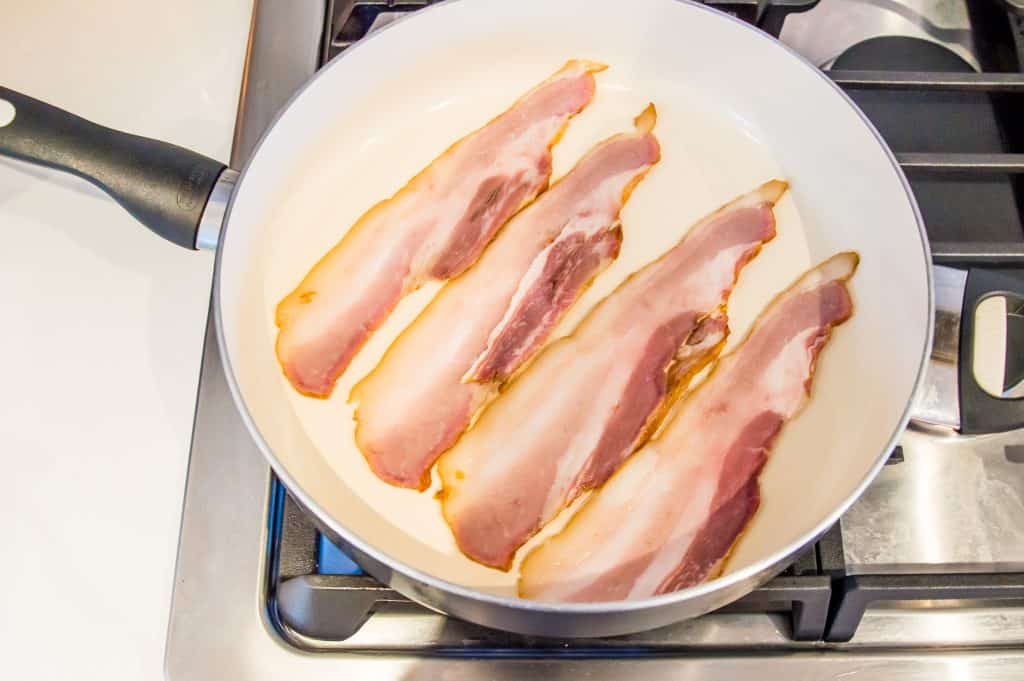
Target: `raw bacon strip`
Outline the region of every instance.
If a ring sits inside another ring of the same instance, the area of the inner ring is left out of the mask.
[[[583,491],[599,486],[657,426],[674,392],[683,388],[692,376],[717,354],[727,333],[724,305],[740,270],[776,232],[772,207],[786,188],[786,183],[774,180],[703,219],[673,249],[639,271],[595,307],[572,335],[551,344],[479,419],[475,426],[438,463],[443,483],[443,511],[461,550],[472,560],[507,571],[517,549]]]
[[[586,502],[564,531],[529,554],[523,563],[519,586],[520,595],[538,600],[588,602],[643,598],[688,587],[718,575],[731,548],[759,505],[758,476],[782,426],[800,411],[809,396],[816,360],[835,326],[852,316],[853,306],[845,282],[853,275],[859,259],[855,253],[840,253],[804,275],[769,306],[743,344],[722,359],[704,384],[686,399],[658,436],[634,455],[625,466]]]
[[[517,101],[509,110],[454,144],[399,191],[364,214],[335,247],[317,263],[293,292],[283,299],[277,309],[277,356],[287,378],[297,390],[309,396],[327,398],[349,362],[403,296],[430,280],[446,280],[467,269],[506,220],[546,188],[551,174],[551,150],[570,118],[589,104],[596,90],[593,73],[606,67],[591,62],[570,61],[558,72]]]
[[[659,146],[651,131],[657,118],[652,105],[636,119],[636,131],[614,136],[598,145],[546,193],[510,221],[472,269],[446,285],[414,323],[397,339],[376,368],[353,390],[352,398],[358,400],[356,441],[377,476],[397,486],[425,489],[430,484],[430,469],[437,457],[461,435],[478,409],[495,394],[501,382],[529,359],[592,279],[618,255],[622,236],[618,215],[634,186],[660,158]],[[475,366],[473,381],[464,377]]]

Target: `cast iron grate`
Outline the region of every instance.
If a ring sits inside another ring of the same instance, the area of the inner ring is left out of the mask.
[[[279,482],[275,482],[270,506],[268,587],[272,619],[286,638],[300,647],[316,647],[316,641],[342,641],[354,636],[373,613],[389,608],[407,608],[427,615],[427,610],[363,573],[319,532],[309,517],[287,493]],[[824,638],[831,598],[831,578],[822,567],[820,552],[830,555],[841,549],[842,541],[837,524],[818,545],[810,548],[779,576],[739,601],[722,609],[718,613],[774,613],[794,641],[817,641]],[[472,633],[472,645],[490,650],[503,649],[564,650],[568,643],[561,640],[519,636],[464,624]],[[598,642],[582,644],[590,650],[609,646]],[[581,643],[574,640],[571,645],[579,649]]]
[[[329,0],[327,7],[327,21],[321,49],[322,61],[329,60],[366,35],[380,15],[386,13],[403,14],[435,4],[441,0]],[[806,11],[816,5],[820,0],[703,0],[705,4],[729,13],[757,26],[777,37],[781,30],[784,19],[789,13]],[[623,3],[624,11],[628,3]]]
[[[841,532],[838,524],[779,577],[719,613],[770,613],[793,641],[844,643],[853,637],[866,609],[877,602],[897,600],[1024,599],[1024,574],[915,575],[846,574]],[[285,638],[298,647],[320,651],[356,635],[374,613],[398,611],[425,617],[430,612],[362,573],[319,533],[309,518],[275,481],[273,485],[268,540],[268,602],[272,620]],[[1012,44],[1000,63],[983,64],[987,72],[836,70],[826,73],[856,99],[862,92],[882,92],[894,97],[914,93],[941,93],[955,97],[980,97],[983,103],[990,100],[1001,122],[1016,121],[1002,132],[1003,145],[998,149],[922,151],[896,148],[896,156],[913,184],[919,178],[952,178],[980,183],[999,176],[1014,183],[1018,208],[1024,213],[1022,181],[1024,174],[1024,74],[1024,17],[1009,2],[1005,14],[994,14]],[[524,637],[453,622],[458,628],[458,651],[486,650],[488,654],[632,654],[652,650],[641,640],[565,641]],[[1024,269],[1024,229],[1018,217],[1002,227],[1000,237],[972,241],[972,225],[964,225],[954,239],[932,239],[933,260],[939,264]],[[422,8],[439,0],[329,0],[321,56],[324,63],[367,34],[376,21]],[[819,0],[708,0],[707,4],[729,12],[777,36],[787,13],[810,10]],[[899,466],[903,455],[898,448],[888,463]]]

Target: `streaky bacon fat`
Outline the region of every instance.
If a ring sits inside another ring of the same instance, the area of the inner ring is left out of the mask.
[[[760,504],[758,476],[782,427],[799,412],[809,397],[816,361],[833,328],[851,317],[854,308],[846,284],[859,263],[856,253],[846,252],[833,257],[807,273],[771,303],[742,344],[720,360],[706,381],[683,401],[658,435],[637,452],[601,489],[593,493],[563,531],[532,551],[523,562],[519,584],[520,596],[538,600],[588,602],[644,598],[692,586],[719,574],[731,549]]]
[[[476,266],[446,285],[412,324],[395,341],[376,368],[354,388],[351,398],[359,403],[356,412],[356,442],[376,475],[390,484],[423,490],[429,485],[431,468],[438,456],[458,439],[479,408],[495,395],[500,385],[535,353],[571,305],[593,279],[618,255],[622,236],[618,215],[636,184],[660,158],[660,147],[652,132],[657,114],[651,105],[635,120],[636,130],[613,136],[596,146],[534,203],[515,216],[486,250]]]
[[[309,396],[326,398],[359,349],[404,296],[429,280],[446,280],[468,269],[506,220],[546,188],[551,172],[551,149],[572,117],[588,105],[596,92],[593,74],[605,66],[574,59],[483,127],[458,141],[390,198],[380,202],[363,215],[335,247],[320,260],[293,291],[280,302],[275,313],[279,332],[275,350],[283,371],[295,389]]]
[[[600,485],[656,427],[672,397],[719,351],[727,333],[724,306],[740,270],[775,233],[773,206],[788,186],[777,179],[719,209],[695,225],[675,247],[634,274],[592,310],[572,335],[551,343],[519,378],[514,379],[463,438],[438,461],[443,484],[442,509],[461,550],[474,561],[507,571],[517,549],[581,493]]]

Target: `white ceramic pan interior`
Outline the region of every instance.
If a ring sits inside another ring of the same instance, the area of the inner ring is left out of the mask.
[[[374,478],[354,444],[349,388],[371,369],[391,341],[439,289],[430,285],[405,300],[347,370],[329,401],[301,397],[286,382],[274,357],[274,306],[367,208],[394,192],[456,139],[484,123],[571,58],[598,60],[610,66],[597,76],[597,99],[571,125],[554,151],[554,177],[564,174],[589,147],[612,133],[630,129],[632,117],[653,100],[664,159],[637,188],[623,214],[624,242],[621,256],[577,304],[558,332],[569,332],[585,311],[630,273],[674,244],[697,218],[772,177],[786,178],[792,188],[777,208],[778,236],[744,272],[730,301],[731,345],[740,340],[762,306],[806,268],[842,249],[858,250],[862,264],[852,284],[857,314],[837,331],[820,360],[812,401],[804,413],[786,428],[762,476],[763,504],[729,560],[725,573],[752,572],[807,539],[861,490],[902,427],[931,340],[930,269],[926,242],[904,179],[869,124],[820,73],[768,38],[704,8],[670,0],[619,2],[587,0],[461,0],[423,11],[344,53],[295,99],[267,136],[240,183],[221,244],[217,301],[225,358],[246,410],[282,476],[346,538],[391,565],[402,564],[436,579],[512,597],[516,576],[478,566],[458,553],[432,494],[393,488]]]

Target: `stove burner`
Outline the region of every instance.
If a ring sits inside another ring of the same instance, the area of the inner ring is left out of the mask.
[[[514,678],[552,670],[595,678],[623,678],[642,660],[647,678],[674,678],[683,663],[695,678],[817,678],[858,674],[860,678],[945,678],[953,668],[962,679],[1024,674],[1024,455],[1024,430],[979,439],[920,429],[908,431],[878,478],[836,526],[779,577],[730,607],[677,625],[626,637],[584,640],[538,639],[489,630],[428,611],[366,575],[322,535],[268,470],[230,400],[211,326],[207,335],[168,639],[167,668],[171,679],[270,678],[437,678],[458,665],[460,678]],[[922,201],[936,263],[989,268],[1024,277],[1024,74],[1024,0],[730,0],[707,1],[775,34],[792,45],[819,64],[863,106],[889,140]],[[276,110],[315,69],[376,27],[437,0],[327,0],[325,8],[317,3],[256,2],[248,80],[268,86],[246,90],[232,165],[240,165]],[[909,59],[908,52],[928,51],[936,61],[932,65]],[[954,198],[971,192],[974,198],[953,206]],[[900,61],[882,55],[897,45]]]
[[[362,572],[344,553],[316,530],[312,522],[278,483],[275,487],[270,517],[272,610],[275,622],[284,637],[300,647],[318,649],[333,642],[342,641],[356,633],[372,612],[398,604],[428,612]],[[789,616],[788,633],[797,641],[820,641],[825,634],[831,594],[829,569],[822,566],[820,555],[841,557],[841,541],[837,525],[821,543],[827,548],[813,547],[803,554],[780,577],[719,612],[771,612]],[[493,632],[473,626],[490,643],[497,635],[504,641],[531,641],[533,646],[560,647],[567,643]]]
[[[441,0],[329,0],[327,11],[328,22],[321,49],[322,60],[326,62],[372,31],[378,29],[405,14],[435,4]],[[805,12],[818,4],[819,0],[703,0],[704,4],[720,9],[759,27],[777,37],[782,28],[785,18],[793,13]],[[628,2],[623,2],[623,11],[628,11]]]
[[[1003,159],[1020,162],[1009,155],[1002,142],[996,111],[971,63],[957,55],[966,53],[975,65],[977,61],[969,29],[943,30],[915,14],[924,28],[932,27],[928,37],[887,36],[870,38],[851,45],[832,61],[840,83],[846,74],[872,72],[872,79],[844,83],[897,152],[917,155],[908,168],[933,240],[957,244],[963,236],[985,239],[988,251],[1004,248],[1004,256],[1024,255],[1024,234],[1010,177],[969,172],[962,176],[943,172],[942,167],[964,154],[985,155],[990,165]],[[1024,573],[962,574],[848,574],[842,528],[838,525],[782,575],[722,612],[764,611],[788,615],[790,636],[796,641],[847,641],[852,638],[867,606],[876,601],[960,599],[979,594],[991,599],[1024,598]],[[278,485],[270,521],[273,554],[278,568],[271,576],[277,625],[283,635],[298,646],[317,649],[353,636],[372,613],[395,604],[416,608],[410,601],[367,576],[312,525]],[[333,57],[362,36],[429,2],[352,2],[334,4],[325,54]],[[774,7],[776,13],[810,9],[814,1]],[[949,85],[938,92],[935,80],[961,75],[960,87]],[[723,3],[736,12],[753,10],[752,3]],[[909,71],[921,81],[911,86],[898,80]],[[900,464],[905,458],[899,447],[889,463]],[[871,0],[892,11],[892,0]],[[1013,88],[1024,90],[1024,80],[1009,81]],[[813,18],[813,12],[801,18],[805,23]],[[1024,537],[1020,556],[1024,562]]]

